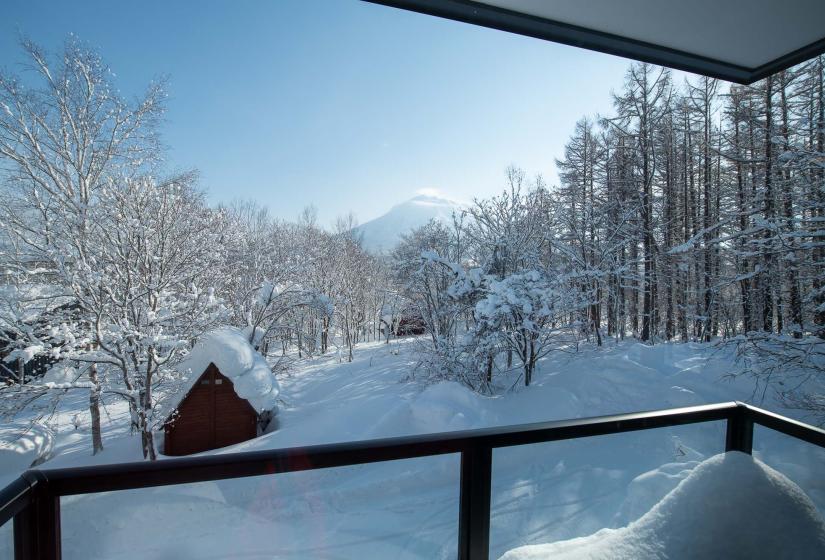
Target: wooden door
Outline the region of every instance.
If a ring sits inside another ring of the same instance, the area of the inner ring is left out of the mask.
[[[178,407],[178,413],[174,423],[167,428],[164,453],[168,455],[185,455],[227,446],[254,438],[257,434],[257,415],[249,403],[236,394],[231,380],[221,374],[214,365],[210,365],[187,396]]]

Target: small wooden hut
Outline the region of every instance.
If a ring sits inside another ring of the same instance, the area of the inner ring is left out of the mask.
[[[206,335],[200,340],[180,368],[185,376],[185,381],[177,395],[169,399],[164,429],[164,454],[174,456],[191,454],[232,445],[257,437],[266,427],[276,408],[276,401],[279,391],[277,381],[265,360],[248,342],[245,334],[237,329],[223,329]]]

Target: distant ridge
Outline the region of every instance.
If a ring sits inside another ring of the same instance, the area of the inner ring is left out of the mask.
[[[391,208],[386,214],[355,227],[356,232],[362,236],[364,249],[374,253],[386,253],[392,251],[398,244],[402,236],[434,219],[445,224],[452,224],[452,212],[460,210],[465,206],[460,203],[444,198],[422,194]]]

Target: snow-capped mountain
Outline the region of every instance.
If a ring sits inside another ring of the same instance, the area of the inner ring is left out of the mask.
[[[383,215],[358,226],[355,230],[363,236],[363,247],[369,251],[381,253],[391,251],[398,243],[403,235],[433,219],[440,221],[446,224],[451,224],[453,212],[461,209],[463,205],[457,202],[440,197],[422,194],[395,206]]]

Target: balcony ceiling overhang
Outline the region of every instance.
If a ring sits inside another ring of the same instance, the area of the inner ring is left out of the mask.
[[[648,62],[744,84],[748,84],[825,52],[825,0],[366,0],[376,3]]]

